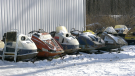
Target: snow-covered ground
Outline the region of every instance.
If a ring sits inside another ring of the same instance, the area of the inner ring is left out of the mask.
[[[75,56],[77,55],[66,55],[64,59],[63,60],[59,58],[60,59],[55,59],[51,61],[43,60],[37,61],[33,64],[32,62],[21,62],[21,61],[16,63],[8,61],[4,61],[4,62],[0,60],[0,76],[135,76],[135,47],[134,45],[130,46],[132,45],[128,46],[121,47],[125,50],[120,52],[122,53],[117,53],[115,52],[111,53],[107,52],[103,54],[92,54],[80,53],[82,54]]]

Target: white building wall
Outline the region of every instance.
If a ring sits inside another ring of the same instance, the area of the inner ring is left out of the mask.
[[[60,25],[61,25],[65,26],[70,32],[71,28],[75,28],[79,30],[81,30],[85,23],[84,18],[84,3],[83,1],[85,0],[0,0],[0,39],[2,39],[3,34],[8,31],[9,31],[12,29],[17,29],[22,33],[28,35],[28,31],[29,32],[33,30],[43,29],[48,32],[55,31],[55,28]]]

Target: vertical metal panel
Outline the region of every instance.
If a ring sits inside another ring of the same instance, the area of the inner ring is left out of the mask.
[[[86,0],[83,1],[83,5],[84,17],[84,30],[86,30]]]
[[[70,32],[71,28],[75,28],[79,30],[82,30],[82,26],[83,28],[85,24],[84,17],[85,12],[84,7],[85,5],[84,1],[86,0],[0,0],[0,35],[0,39],[2,39],[3,34],[6,32],[11,30],[12,29],[18,29],[20,32],[25,34],[28,35],[28,31],[29,32],[33,30],[43,29],[48,32],[55,31],[55,29],[56,27],[61,25],[66,27]]]

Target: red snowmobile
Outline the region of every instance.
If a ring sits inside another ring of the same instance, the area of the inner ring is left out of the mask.
[[[52,57],[58,55],[62,54],[60,53],[64,53],[64,52],[61,45],[53,38],[52,37],[49,33],[45,32],[43,29],[39,29],[39,31],[32,31],[28,33],[31,34],[32,32],[32,36],[31,40],[33,40],[33,41],[36,45],[38,49],[38,52],[37,57]]]

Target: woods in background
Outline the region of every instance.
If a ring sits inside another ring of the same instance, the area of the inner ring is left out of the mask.
[[[110,26],[116,26],[114,25],[118,24],[128,25],[128,27],[133,27],[131,26],[135,25],[135,19],[134,15],[135,13],[135,0],[86,0],[86,24],[99,23],[97,24],[96,25],[96,29],[98,26],[98,28]],[[94,31],[95,27],[94,26],[90,27],[92,26],[87,26],[87,29],[90,29]]]

